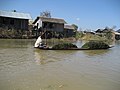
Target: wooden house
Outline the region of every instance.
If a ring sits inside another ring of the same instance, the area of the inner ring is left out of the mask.
[[[16,12],[15,10],[13,11],[1,11],[0,9],[0,27],[5,27],[3,26],[7,27],[6,26],[10,28],[18,29],[23,30],[28,30],[28,28],[29,20],[32,19],[30,15],[31,14],[25,13]]]
[[[33,25],[34,23],[34,29],[40,31],[44,31],[44,30],[58,32],[63,32],[64,30],[64,25],[66,22],[65,23],[64,19],[53,18],[43,17],[38,17],[34,20]]]
[[[120,40],[120,29],[114,32],[115,34],[115,38],[116,40]]]
[[[73,37],[74,36],[76,32],[75,33],[75,28],[71,25],[65,24],[64,27],[64,36],[67,37]]]

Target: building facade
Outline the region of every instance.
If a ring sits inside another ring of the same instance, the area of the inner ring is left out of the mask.
[[[23,30],[28,30],[28,28],[29,20],[32,19],[30,15],[31,14],[25,13],[21,13],[14,11],[0,11],[0,27],[4,27],[5,26],[6,27],[7,25],[8,29],[11,28]]]
[[[64,28],[64,24],[67,23],[62,19],[55,18],[41,17],[37,17],[33,23],[34,24],[34,28],[37,30],[39,30],[44,31],[44,30],[58,32],[63,32]]]
[[[64,33],[65,35],[63,36],[68,37],[73,37],[76,33],[75,28],[71,25],[65,24],[64,27]]]

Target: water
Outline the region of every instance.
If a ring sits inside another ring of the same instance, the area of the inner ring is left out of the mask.
[[[120,90],[120,41],[116,42],[114,47],[108,50],[101,50],[81,51],[53,51],[55,50],[47,51],[41,50],[33,48],[33,47],[35,40],[31,40],[9,39],[0,39],[0,90]],[[76,42],[73,42],[78,45],[82,45],[80,41]]]

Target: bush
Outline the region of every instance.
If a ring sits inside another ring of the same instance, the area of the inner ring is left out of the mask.
[[[77,48],[77,46],[71,43],[61,43],[63,44],[58,44],[52,47],[52,49],[68,49],[73,48]]]
[[[102,41],[90,41],[86,43],[81,47],[84,49],[106,49],[110,48],[108,44],[107,44]]]
[[[77,31],[75,36],[73,36],[77,39],[82,38],[84,36],[83,32],[79,32]]]

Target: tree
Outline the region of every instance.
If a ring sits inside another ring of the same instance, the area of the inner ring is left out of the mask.
[[[40,16],[45,17],[51,18],[51,12],[49,11],[44,11],[40,13]]]
[[[78,26],[74,24],[71,25],[74,27],[75,30],[79,29],[78,28]]]

